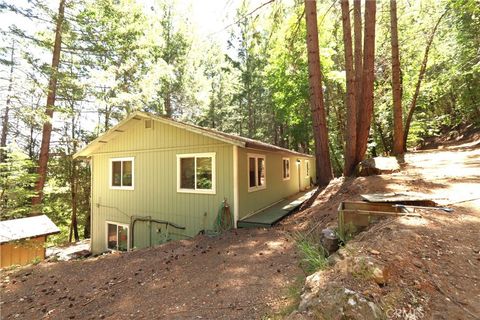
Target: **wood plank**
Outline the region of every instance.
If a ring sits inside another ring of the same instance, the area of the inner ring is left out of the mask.
[[[437,199],[427,194],[412,192],[405,192],[397,193],[393,192],[391,193],[385,193],[365,194],[361,195],[362,199],[371,202],[377,202],[381,203],[390,202],[404,202],[431,201]]]
[[[306,201],[314,194],[315,190],[312,190],[308,192],[303,192],[295,195],[277,203],[265,209],[239,221],[238,222],[238,227],[244,228],[255,227],[271,227],[299,207]]]

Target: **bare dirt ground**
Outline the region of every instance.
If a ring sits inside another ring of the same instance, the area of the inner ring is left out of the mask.
[[[2,272],[1,278],[0,317],[4,319],[202,319],[257,319],[282,316],[295,299],[289,292],[301,286],[305,275],[299,266],[300,256],[290,235],[294,232],[313,232],[336,223],[336,210],[341,201],[359,199],[359,194],[398,191],[424,192],[440,199],[439,205],[448,205],[456,210],[452,214],[428,211],[422,212],[422,218],[397,218],[384,221],[351,241],[349,254],[372,256],[390,269],[387,285],[381,287],[369,279],[361,279],[339,269],[341,264],[325,271],[326,282],[325,297],[337,283],[360,292],[383,308],[408,306],[416,303],[424,308],[425,319],[477,319],[480,312],[480,200],[471,200],[480,197],[480,146],[476,140],[469,144],[450,146],[440,150],[422,151],[407,154],[402,171],[393,174],[352,179],[336,179],[312,201],[311,207],[289,217],[273,229],[237,230],[228,232],[217,238],[199,236],[192,240],[170,243],[159,247],[120,254],[115,254],[78,261],[48,263]]]

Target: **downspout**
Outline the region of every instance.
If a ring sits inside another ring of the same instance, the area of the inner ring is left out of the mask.
[[[93,240],[93,214],[94,203],[93,198],[93,155],[89,160],[91,174],[90,181],[90,228],[90,252],[92,252]]]
[[[239,170],[238,165],[238,146],[234,145],[233,148],[233,194],[233,208],[234,212],[233,219],[233,225],[236,230],[237,226],[237,222],[239,218],[239,187],[238,182],[239,184],[238,173]]]

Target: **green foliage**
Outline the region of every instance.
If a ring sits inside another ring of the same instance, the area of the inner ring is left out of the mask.
[[[35,163],[31,160],[15,145],[11,145],[5,149],[6,157],[6,161],[0,164],[0,203],[1,205],[0,220],[6,220],[24,217],[28,216],[31,212],[31,198],[35,196],[34,188],[37,177],[35,173]]]
[[[302,234],[296,234],[294,238],[295,238],[296,243],[302,257],[301,263],[302,267],[307,274],[310,274],[323,269],[327,268],[328,264],[328,260],[327,259],[328,253],[321,245],[319,240],[314,237],[310,236],[306,236]]]

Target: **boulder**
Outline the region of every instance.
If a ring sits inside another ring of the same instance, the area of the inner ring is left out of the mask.
[[[323,229],[321,233],[321,237],[320,242],[323,247],[328,253],[330,255],[337,251],[339,248],[339,239],[334,230],[327,228],[328,229]]]
[[[356,171],[358,176],[365,176],[376,175],[389,174],[400,171],[400,166],[396,157],[377,157],[375,158],[370,158],[362,161],[359,164]]]

